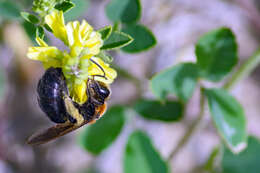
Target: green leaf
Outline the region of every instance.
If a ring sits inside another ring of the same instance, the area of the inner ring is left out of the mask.
[[[260,163],[259,159],[260,153],[260,141],[254,137],[249,137],[248,140],[248,145],[247,149],[242,152],[238,154],[234,154],[231,152],[226,148],[224,150],[223,158],[221,163],[223,171],[223,173],[258,173],[260,169]]]
[[[205,78],[212,81],[218,81],[220,80],[229,73],[236,64],[238,60],[237,55],[237,46],[236,42],[235,37],[232,32],[229,28],[221,28],[210,32],[206,34],[200,38],[196,45],[195,51],[197,58],[197,63],[200,68],[201,72],[201,75]]]
[[[86,12],[89,6],[89,0],[71,0],[71,2],[76,6],[64,14],[65,20],[66,22],[70,21],[75,20]]]
[[[44,32],[43,28],[39,26],[37,27],[33,24],[29,22],[25,21],[22,23],[23,29],[24,27],[25,32],[30,39],[32,41],[33,45],[38,46],[38,45],[35,40],[36,34],[39,34],[37,35],[44,39],[45,42],[48,43],[48,41],[47,37],[44,37]]]
[[[158,101],[153,100],[149,100],[141,99],[142,100],[138,100],[134,106],[135,111],[137,112],[143,117],[148,119],[157,120],[169,122],[178,120],[182,117],[184,108],[182,104],[180,102],[174,101],[167,101],[164,103],[162,103]]]
[[[140,131],[134,131],[130,136],[127,143],[125,152],[124,157],[124,173],[168,173],[169,169],[167,164],[161,157],[154,147],[151,141],[147,135],[144,132]]]
[[[46,30],[52,33],[53,32],[51,28],[50,29],[49,25],[45,24],[43,25]]]
[[[95,155],[97,155],[100,153],[115,141],[117,137],[120,133],[123,127],[125,119],[124,120],[124,115],[125,109],[121,106],[115,106],[113,107],[112,107],[102,116],[100,120],[98,120],[95,124],[91,125],[85,129],[84,130],[79,137],[79,142],[82,147],[88,151]]]
[[[187,102],[192,95],[197,84],[199,75],[199,71],[196,64],[190,63],[181,63],[183,64],[179,64],[167,69],[160,72],[153,77],[150,82],[150,86],[154,95],[160,99],[165,99],[168,94],[173,94],[177,96],[177,97],[185,102]]]
[[[246,121],[243,109],[237,100],[233,97],[226,91],[223,89],[205,89],[204,93],[206,94],[208,101],[211,115],[219,133],[226,143],[228,147],[233,151],[231,152],[237,153],[244,149],[246,147],[247,143]]]
[[[27,35],[30,39],[32,41],[33,45],[37,46],[37,44],[35,40],[36,33],[36,29],[35,25],[29,22],[25,21],[22,23],[22,25]]]
[[[103,51],[99,51],[101,52],[97,55],[96,56],[100,58],[106,63],[111,63],[113,61],[113,57],[107,54]]]
[[[54,8],[60,11],[63,11],[64,13],[68,11],[74,7],[75,6],[72,2],[68,1],[63,1],[62,3],[56,4]]]
[[[14,2],[10,0],[6,1],[1,1],[0,4],[0,17],[4,17],[2,18],[10,20],[19,19],[20,17],[20,11],[21,11],[19,6]]]
[[[44,31],[43,27],[39,26],[36,28],[36,36],[40,37],[42,40],[44,37]]]
[[[109,25],[109,26],[104,27],[98,30],[98,31],[101,35],[102,40],[105,40],[111,35],[112,31],[112,26]]]
[[[140,24],[135,24],[137,25],[131,25],[126,27],[122,29],[122,31],[130,35],[134,40],[131,44],[121,49],[124,51],[128,53],[136,53],[144,51],[149,49],[156,45],[157,42],[155,37],[151,31],[147,28],[144,26]]]
[[[101,49],[105,50],[109,50],[116,49],[120,48],[129,44],[133,41],[132,37],[122,32],[116,31],[114,31],[107,40],[106,40],[101,48]]]
[[[27,21],[33,24],[35,24],[39,23],[39,20],[36,16],[26,12],[21,12],[21,16]]]
[[[131,23],[136,22],[140,19],[141,15],[141,4],[139,0],[111,0],[109,4],[106,7],[106,14],[109,19],[114,22],[118,22],[119,21],[125,23]]]

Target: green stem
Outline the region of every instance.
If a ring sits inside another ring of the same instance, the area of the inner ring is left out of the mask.
[[[232,87],[234,84],[248,76],[257,66],[260,62],[260,49],[254,53],[246,62],[241,65],[237,72],[235,72],[231,78],[224,84],[223,88],[228,90],[228,89],[232,88]]]
[[[173,159],[176,155],[183,147],[188,142],[190,138],[198,128],[200,124],[202,117],[203,119],[204,114],[205,102],[205,98],[203,94],[203,88],[201,88],[200,91],[200,112],[198,116],[192,123],[186,131],[186,132],[183,137],[182,137],[177,145],[170,154],[167,160],[168,160],[168,162]]]
[[[120,21],[118,21],[114,23],[113,27],[113,31],[121,31],[121,29],[122,25]]]
[[[224,84],[223,88],[228,90],[229,89],[235,84],[239,81],[248,76],[256,67],[260,62],[260,49],[254,53],[246,62],[241,65],[237,72],[235,72],[233,76]],[[189,140],[190,138],[195,132],[200,125],[200,123],[204,115],[205,102],[205,98],[203,95],[203,88],[201,88],[200,101],[200,112],[197,118],[193,121],[191,125],[187,130],[183,137],[182,137],[177,145],[170,154],[167,160],[169,161],[173,159],[176,155],[186,144]]]
[[[206,171],[211,173],[215,173],[216,160],[217,160],[220,154],[220,149],[221,148],[217,147],[215,148],[214,148],[210,155],[208,159],[205,163],[202,169],[206,170]]]

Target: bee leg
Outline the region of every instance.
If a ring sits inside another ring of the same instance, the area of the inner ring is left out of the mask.
[[[91,102],[89,98],[86,103],[85,103],[81,106],[80,107],[80,112],[84,119],[84,120],[89,121],[91,121],[93,118],[95,114],[95,105],[92,103]]]
[[[70,122],[74,124],[79,123],[81,123],[81,121],[84,121],[79,112],[79,109],[77,107],[78,104],[74,103],[68,96],[65,96],[64,101],[66,109],[66,112],[67,118]]]
[[[92,124],[96,123],[96,120],[92,120],[87,124]]]
[[[74,124],[78,122],[77,121],[75,118],[70,115],[68,115],[68,118],[70,122]]]

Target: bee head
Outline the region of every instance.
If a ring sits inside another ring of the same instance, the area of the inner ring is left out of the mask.
[[[99,95],[105,99],[107,99],[108,98],[110,94],[110,90],[108,88],[105,84],[101,82],[96,82],[98,83],[98,87],[99,87],[97,91],[96,91]]]
[[[87,94],[90,100],[97,105],[103,105],[105,101],[109,96],[110,95],[110,91],[107,86],[103,83],[98,81],[92,80],[94,79],[89,79],[88,81]]]

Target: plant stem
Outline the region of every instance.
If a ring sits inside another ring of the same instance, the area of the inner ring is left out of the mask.
[[[197,129],[198,128],[202,118],[203,118],[204,114],[205,100],[205,98],[203,94],[203,88],[201,88],[200,91],[200,112],[198,116],[192,123],[186,131],[186,132],[183,137],[182,137],[177,145],[170,154],[167,160],[169,161],[173,159],[176,155],[188,141],[190,138],[194,133]]]
[[[260,49],[254,53],[246,62],[241,65],[237,72],[235,72],[233,76],[224,84],[223,88],[228,90],[229,89],[235,84],[239,81],[248,76],[257,66],[260,62]],[[190,138],[195,132],[199,126],[204,114],[205,101],[205,97],[203,95],[203,88],[201,88],[200,101],[200,112],[197,118],[193,121],[191,125],[187,130],[183,137],[182,137],[177,145],[177,147],[173,149],[168,158],[168,161],[172,160],[175,156],[182,148],[188,141]]]
[[[122,28],[121,24],[122,26],[121,22],[118,21],[114,23],[113,27],[113,31],[121,31],[121,26]]]
[[[232,77],[224,84],[223,88],[228,90],[228,89],[232,88],[233,85],[239,81],[246,77],[255,69],[258,64],[259,66],[260,60],[260,49],[254,53],[246,62],[242,64],[238,71],[234,73]]]

